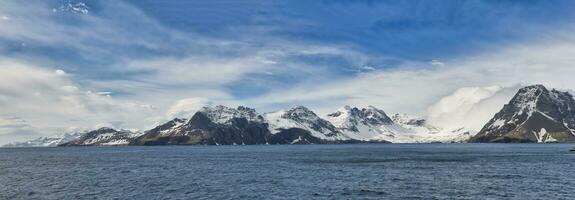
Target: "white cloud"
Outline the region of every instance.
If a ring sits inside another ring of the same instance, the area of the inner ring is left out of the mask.
[[[433,60],[429,62],[431,63],[430,64],[433,66],[440,66],[438,67],[442,66],[446,66],[444,65],[446,64],[438,60]]]
[[[135,60],[126,64],[122,69],[126,71],[147,71],[152,73],[138,77],[138,79],[147,80],[155,84],[179,85],[186,84],[190,85],[195,84],[204,87],[217,87],[223,84],[231,82],[240,78],[246,74],[259,72],[269,66],[264,58],[260,56],[254,55],[249,57],[231,58],[190,57],[182,59],[166,58],[161,58],[150,60]]]
[[[444,97],[450,95],[460,88],[490,85],[494,85],[504,88],[514,88],[519,84],[524,85],[540,83],[550,87],[566,90],[575,89],[575,56],[575,38],[568,36],[563,32],[558,32],[553,38],[536,41],[524,42],[519,44],[494,47],[486,53],[450,59],[441,64],[423,68],[421,64],[409,63],[395,69],[366,73],[353,78],[335,80],[321,83],[301,84],[289,90],[277,92],[249,100],[265,105],[281,104],[294,105],[298,104],[315,105],[321,113],[329,113],[343,105],[374,105],[382,108],[390,113],[399,112],[405,112],[420,115],[427,115],[426,110]],[[478,105],[458,102],[472,112],[478,111],[477,118],[467,112],[462,112],[454,115],[452,120],[476,128],[488,116],[494,114],[511,94],[512,90],[504,89],[505,95],[497,95],[490,97],[490,93],[484,94],[480,92],[476,98]],[[465,120],[477,120],[477,124],[467,124]],[[446,121],[450,119],[441,117],[433,120],[440,121]],[[450,96],[446,99],[452,99],[457,97]]]
[[[454,93],[442,98],[436,103],[429,107],[428,112],[428,121],[433,125],[451,130],[462,128],[478,131],[502,108],[504,104],[508,103],[518,90],[520,86],[504,88],[497,86],[488,86],[486,87],[467,87],[458,89]]]
[[[186,99],[182,99],[178,101],[172,106],[170,108],[166,113],[166,115],[169,119],[178,117],[179,118],[188,118],[192,116],[195,112],[199,110],[203,107],[209,105],[209,104],[208,100],[201,98],[188,98]]]
[[[56,70],[55,71],[56,75],[60,76],[64,76],[68,75],[64,70],[58,69]]]
[[[139,118],[132,118],[140,114],[152,114],[154,110],[141,104],[131,101],[118,101],[107,95],[100,95],[94,92],[83,90],[75,83],[66,76],[62,76],[50,69],[16,61],[10,61],[6,59],[0,59],[0,107],[3,115],[11,116],[24,121],[5,120],[1,121],[0,135],[8,135],[12,138],[17,138],[17,133],[21,132],[29,134],[33,132],[47,134],[52,134],[69,126],[79,126],[90,127],[97,123],[117,121],[123,121],[123,125],[134,127],[141,127],[144,122]],[[2,143],[8,141],[0,141]]]

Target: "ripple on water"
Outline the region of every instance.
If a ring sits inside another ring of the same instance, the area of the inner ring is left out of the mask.
[[[308,145],[209,147],[135,147],[18,149],[0,149],[0,199],[310,199],[503,199],[575,199],[574,186],[571,182],[575,179],[574,165],[575,157],[565,152],[570,146],[558,144],[542,145],[501,145],[479,144],[454,145],[446,144],[422,145],[375,145]]]

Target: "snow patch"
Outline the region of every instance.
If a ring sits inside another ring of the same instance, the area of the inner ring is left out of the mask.
[[[499,119],[497,120],[490,125],[490,128],[498,128],[506,124],[507,124],[506,120],[502,119]]]
[[[533,132],[536,138],[538,143],[544,143],[546,141],[547,131],[545,128],[540,128],[542,129],[538,132]]]
[[[300,135],[297,139],[293,140],[290,144],[296,144],[302,141],[304,141],[304,140]]]

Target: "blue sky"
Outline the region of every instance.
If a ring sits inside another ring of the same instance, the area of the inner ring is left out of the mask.
[[[222,104],[255,106],[262,112],[299,105],[306,105],[324,114],[346,104],[361,106],[376,105],[391,113],[406,112],[422,116],[431,115],[427,111],[442,98],[461,88],[496,86],[512,88],[522,84],[543,83],[553,87],[571,89],[569,78],[573,38],[575,1],[497,0],[442,1],[394,0],[240,1],[230,0],[188,1],[126,0],[45,0],[27,1],[7,0],[0,2],[0,73],[4,74],[0,91],[0,139],[8,140],[103,125],[140,129],[175,116],[185,115],[204,105]]]

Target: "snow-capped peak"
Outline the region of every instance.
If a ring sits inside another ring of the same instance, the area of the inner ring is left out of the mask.
[[[151,130],[147,131],[148,132],[155,132],[160,134],[161,135],[168,135],[180,131],[184,125],[188,122],[188,119],[182,118],[174,118],[174,119],[158,126]]]
[[[298,106],[286,111],[285,111],[281,117],[287,119],[293,119],[293,120],[301,122],[306,121],[316,121],[321,119],[314,113],[314,112],[303,106]]]
[[[519,91],[513,99],[511,105],[515,106],[518,110],[518,115],[522,115],[524,113],[531,115],[532,112],[535,111],[537,104],[538,99],[542,94],[550,92],[542,85],[534,85],[532,86],[525,87],[519,90]]]
[[[141,132],[133,132],[129,130],[121,129],[123,130],[118,130],[111,128],[107,127],[103,127],[96,130],[90,131],[83,134],[78,138],[76,139],[60,145],[67,146],[74,146],[79,145],[79,146],[102,145],[125,145],[129,144],[132,139],[141,135]]]
[[[283,129],[296,128],[303,129],[309,131],[314,136],[323,139],[333,140],[338,139],[348,139],[341,135],[335,126],[334,126],[329,122],[317,116],[314,112],[303,106],[298,106],[288,110],[282,110],[265,114],[265,118],[269,125],[270,131],[275,134]]]
[[[352,139],[361,140],[383,140],[395,143],[409,143],[432,142],[461,142],[470,137],[470,133],[462,130],[452,131],[445,131],[427,124],[425,120],[411,117],[405,114],[397,114],[390,118],[384,111],[373,106],[369,106],[361,109],[349,106],[344,106],[337,111],[328,115],[328,121],[332,122],[341,132]]]
[[[549,106],[555,106],[558,112],[568,112],[574,109],[572,104],[574,100],[572,95],[567,92],[562,92],[554,89],[548,90],[545,86],[541,85],[531,85],[533,86],[528,86],[521,89],[518,92],[508,105],[515,111],[514,116],[520,116],[524,115],[531,116],[535,112],[540,112],[548,116],[551,116],[557,114],[551,112]]]
[[[238,118],[244,118],[250,121],[260,122],[264,122],[263,117],[257,113],[255,109],[242,106],[240,106],[236,109],[227,107],[222,105],[220,105],[213,107],[206,107],[202,108],[199,112],[200,112],[207,116],[212,122],[217,123],[224,124],[229,123],[231,119]]]
[[[346,105],[335,112],[331,114],[328,114],[328,121],[332,122],[337,128],[358,132],[358,125],[362,125],[375,126],[389,124],[393,124],[393,121],[387,115],[384,111],[372,106],[365,108],[360,109],[356,107],[352,107]]]
[[[553,89],[549,90],[542,85],[532,85],[520,89],[510,102],[503,107],[482,129],[472,140],[475,142],[486,142],[512,140],[538,142],[545,142],[558,140],[575,140],[574,127],[575,129],[575,100],[571,94]],[[556,138],[547,140],[551,136]]]
[[[389,124],[393,123],[392,119],[382,110],[377,108],[373,106],[368,106],[367,108],[363,108],[361,113],[364,114],[364,118],[366,119],[366,123],[374,125]]]

